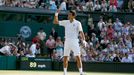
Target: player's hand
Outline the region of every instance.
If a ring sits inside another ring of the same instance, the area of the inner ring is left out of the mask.
[[[59,10],[58,8],[56,12],[59,13],[60,13],[60,7]]]
[[[55,16],[58,16],[59,12],[60,14],[60,9],[56,9],[58,10],[56,11]]]

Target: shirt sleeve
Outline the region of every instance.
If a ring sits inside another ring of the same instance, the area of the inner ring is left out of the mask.
[[[61,26],[65,26],[67,24],[67,20],[61,20],[63,21],[59,21],[59,25]]]
[[[79,21],[78,26],[78,31],[83,31],[81,23]]]

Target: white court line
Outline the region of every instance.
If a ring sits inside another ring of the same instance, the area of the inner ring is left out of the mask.
[[[55,72],[56,71],[14,71],[4,70],[0,70],[0,75],[63,75],[63,72],[59,71]],[[100,72],[102,73],[96,72],[89,72],[84,74],[89,75],[134,75],[134,72],[133,74],[121,73],[104,73]],[[68,75],[79,75],[79,72],[68,72]]]

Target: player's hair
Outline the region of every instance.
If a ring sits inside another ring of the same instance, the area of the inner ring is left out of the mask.
[[[72,13],[73,16],[76,16],[77,15],[75,10],[71,10],[68,12]]]

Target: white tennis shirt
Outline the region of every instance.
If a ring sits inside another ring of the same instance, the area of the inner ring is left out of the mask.
[[[69,21],[71,20],[65,20],[59,21],[59,25],[62,26],[66,27],[65,28],[65,39],[78,39],[79,33],[81,31],[83,31],[81,23],[77,20],[73,19],[75,20],[72,22]]]
[[[0,49],[0,52],[4,54],[11,55],[11,50],[10,46],[7,45],[3,47]]]

